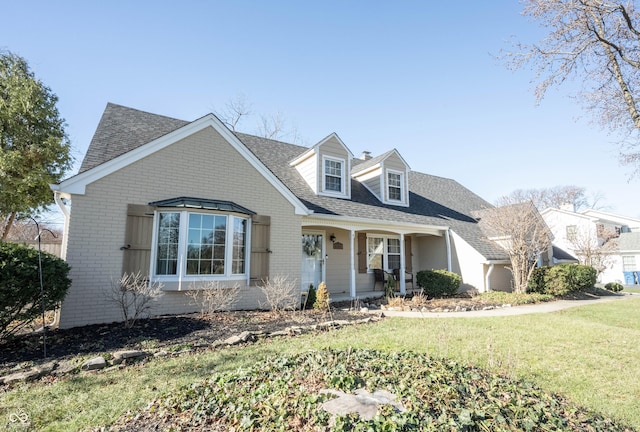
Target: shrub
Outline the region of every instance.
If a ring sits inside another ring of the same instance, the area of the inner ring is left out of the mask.
[[[578,264],[561,264],[550,267],[539,267],[534,270],[529,280],[528,288],[528,292],[534,293],[549,294],[556,296],[562,296],[572,292],[587,290],[594,287],[597,275],[597,271],[592,267]]]
[[[541,267],[535,267],[529,279],[528,283],[527,292],[532,293],[536,293],[545,294],[545,278],[548,272],[551,267],[547,266]]]
[[[308,292],[304,306],[305,310],[307,308],[313,308],[316,301],[316,291],[312,283],[309,286]]]
[[[139,272],[129,274],[125,273],[121,278],[111,283],[111,290],[106,293],[106,300],[119,308],[126,328],[132,328],[137,320],[143,316],[148,317],[154,305],[152,302],[155,301],[164,294],[161,284],[154,283],[150,283],[147,278]]]
[[[453,295],[457,293],[460,287],[461,281],[461,276],[457,274],[444,270],[424,270],[418,272],[416,276],[417,284],[424,289],[424,293],[429,297],[444,297]]]
[[[624,286],[621,284],[617,282],[610,282],[605,285],[605,289],[606,289],[613,292],[619,292],[623,290]]]
[[[314,308],[322,310],[328,310],[330,302],[330,297],[325,283],[321,282],[318,287],[316,294],[316,299],[314,303]]]
[[[575,264],[562,264],[551,267],[547,271],[544,279],[545,283],[544,293],[551,294],[557,296],[562,296],[574,292],[592,288],[595,284],[597,272],[593,267]]]
[[[272,278],[264,280],[260,288],[265,295],[267,304],[271,310],[278,312],[288,310],[294,310],[299,307],[301,295],[299,287],[295,281],[290,281],[287,276],[281,275],[277,275]]]
[[[4,339],[16,331],[30,323],[42,313],[42,299],[46,310],[52,309],[64,298],[71,283],[68,274],[70,268],[65,261],[49,253],[42,252],[40,258],[42,273],[44,300],[41,295],[38,251],[23,245],[0,242],[0,340]]]
[[[597,278],[597,270],[591,266],[582,265],[574,264],[565,264],[568,266],[572,267],[572,291],[582,291],[587,290],[593,288],[596,282]]]
[[[238,300],[240,295],[240,287],[237,283],[232,287],[223,286],[219,281],[209,281],[202,284],[190,284],[191,291],[187,295],[191,297],[196,303],[201,305],[201,314],[212,316],[215,312],[226,311],[230,311]]]

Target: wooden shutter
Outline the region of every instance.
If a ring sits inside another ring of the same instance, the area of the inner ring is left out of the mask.
[[[405,271],[411,273],[412,271],[412,260],[411,241],[411,237],[405,236]]]
[[[357,239],[358,247],[358,265],[359,273],[367,273],[367,260],[366,237],[366,233],[360,232],[362,233],[358,233],[358,241]]]
[[[270,216],[254,215],[252,219],[251,248],[250,267],[250,276],[251,284],[257,284],[269,277],[269,257],[271,253],[270,246]]]
[[[125,232],[125,239],[121,249],[123,250],[123,264],[122,269],[123,273],[139,273],[145,277],[149,277],[149,271],[151,255],[151,249],[153,225],[153,208],[145,205],[128,204]]]

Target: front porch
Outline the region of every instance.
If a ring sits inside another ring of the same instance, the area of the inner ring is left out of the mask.
[[[312,285],[316,290],[320,282],[325,282],[333,303],[357,299],[379,298],[384,296],[385,284],[374,275],[374,269],[383,270],[386,278],[392,277],[394,269],[400,274],[407,273],[413,275],[413,283],[407,282],[405,277],[396,281],[396,293],[400,296],[418,291],[416,274],[419,270],[438,268],[451,269],[451,246],[448,227],[423,226],[402,224],[390,225],[360,221],[357,225],[347,226],[336,221],[321,221],[310,218],[303,222],[302,231],[302,264],[301,291],[306,292]]]

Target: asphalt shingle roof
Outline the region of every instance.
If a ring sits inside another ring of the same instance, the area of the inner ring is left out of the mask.
[[[316,195],[307,184],[290,162],[309,148],[237,132],[236,136],[308,208],[318,214],[339,215],[347,217],[368,218],[391,223],[402,222],[428,225],[449,226],[487,259],[502,260],[508,258],[504,250],[484,236],[472,212],[493,207],[493,206],[454,180],[413,171],[409,173],[409,196],[410,208],[383,204],[358,181],[351,179],[351,200]],[[188,124],[188,122],[145,112],[109,103],[106,108],[82,163],[80,173],[88,170]],[[368,163],[359,159],[353,159],[352,167]],[[386,153],[370,160],[382,160]]]

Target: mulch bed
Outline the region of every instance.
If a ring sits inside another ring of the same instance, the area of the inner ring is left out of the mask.
[[[359,312],[337,309],[330,313],[312,310],[289,312],[251,311],[219,312],[210,317],[199,314],[168,316],[140,320],[135,323],[134,328],[127,328],[121,323],[93,325],[68,329],[47,330],[46,342],[47,360],[65,360],[80,356],[89,356],[121,350],[131,350],[166,349],[170,347],[212,343],[246,331],[259,331],[270,332],[279,331],[292,326],[307,326],[333,320],[354,320],[364,317]],[[16,368],[44,361],[42,333],[30,333],[18,336],[4,343],[0,343],[0,376]]]

